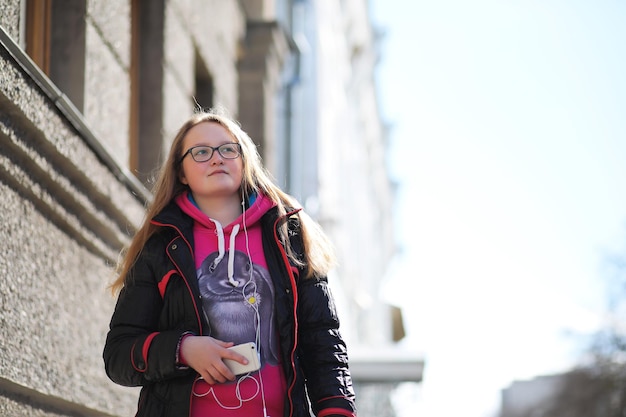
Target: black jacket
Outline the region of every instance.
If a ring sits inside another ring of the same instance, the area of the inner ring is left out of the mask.
[[[113,382],[127,386],[142,386],[138,407],[137,416],[189,416],[192,386],[197,373],[192,369],[177,366],[178,345],[184,333],[207,334],[208,324],[202,313],[202,305],[193,258],[193,221],[175,203],[171,204],[151,222],[160,228],[149,240],[132,269],[132,280],[126,283],[119,296],[112,318],[103,354],[106,372]],[[292,271],[283,247],[274,236],[279,222],[288,221],[292,243],[296,249],[300,247],[297,215],[279,219],[275,208],[270,210],[262,217],[263,245],[269,271],[275,287],[275,311],[284,371],[288,390],[285,399],[285,416],[310,416],[309,407],[317,415],[355,415],[354,394],[349,370],[345,344],[338,331],[339,323],[334,304],[325,278],[300,278]]]

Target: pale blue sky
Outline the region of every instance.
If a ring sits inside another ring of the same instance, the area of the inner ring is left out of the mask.
[[[392,125],[392,171],[401,183],[397,221],[398,237],[405,250],[388,285],[388,298],[404,306],[409,335],[404,343],[422,352],[426,360],[425,378],[416,401],[420,417],[463,415],[469,417],[488,416],[497,406],[499,391],[513,380],[564,370],[576,360],[577,346],[572,335],[589,333],[600,324],[605,301],[606,253],[623,250],[626,237],[626,2],[602,0],[430,0],[371,0],[374,22],[387,30],[378,74],[382,112]],[[391,288],[398,285],[412,289],[396,296]]]

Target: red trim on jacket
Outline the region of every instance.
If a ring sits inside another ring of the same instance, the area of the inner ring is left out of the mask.
[[[153,332],[147,336],[143,343],[141,355],[145,365],[143,368],[139,367],[135,364],[134,357],[135,348],[138,343],[134,343],[132,348],[130,357],[131,363],[134,369],[138,372],[143,373],[147,371],[148,365],[148,354],[149,348],[153,340],[160,332]]]
[[[290,267],[290,268],[296,279],[300,278],[299,277],[299,273],[300,275],[298,268],[293,266]]]
[[[290,409],[289,410],[289,416],[293,416],[293,408],[292,393],[294,388],[297,372],[294,359],[298,341],[298,328],[297,309],[298,297],[297,286],[291,263],[277,234],[278,227],[277,226],[280,221],[287,218],[292,215],[297,213],[302,209],[297,209],[288,213],[281,217],[278,217],[274,223],[273,232],[275,241],[285,264],[286,269],[288,273],[292,289],[293,297],[294,301],[293,305],[294,325],[294,341],[292,349],[290,353],[290,364],[294,377],[287,391],[287,396],[289,400]]]
[[[162,298],[164,297],[164,295],[167,285],[168,284],[171,277],[171,276],[177,272],[176,270],[170,270],[169,272],[162,277],[158,284],[159,291]]]
[[[324,417],[332,415],[339,415],[349,417],[356,417],[356,414],[349,411],[343,408],[336,407],[334,408],[330,408],[322,410],[318,413],[318,417]]]
[[[159,333],[160,332],[152,332],[145,340],[142,349],[142,356],[146,365],[145,369],[147,370],[148,360],[148,352],[151,344],[153,340]]]
[[[130,360],[131,364],[136,371],[141,373],[145,372],[145,367],[144,369],[140,369],[135,363],[134,358],[134,353],[136,345],[136,342],[135,342],[132,347],[130,351]]]

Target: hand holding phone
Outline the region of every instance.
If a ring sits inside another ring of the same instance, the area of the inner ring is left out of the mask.
[[[240,375],[256,371],[260,368],[260,362],[259,355],[256,348],[256,344],[252,342],[241,344],[228,348],[246,357],[248,364],[244,365],[234,360],[228,359],[223,359],[224,362],[229,369],[236,375]]]

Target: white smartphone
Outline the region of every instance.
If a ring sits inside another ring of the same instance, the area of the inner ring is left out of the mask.
[[[248,359],[248,364],[244,365],[233,360],[227,359],[223,360],[229,369],[236,375],[247,374],[245,373],[253,372],[260,369],[260,362],[259,355],[256,348],[256,344],[254,342],[250,342],[230,347],[230,349],[244,356]]]

